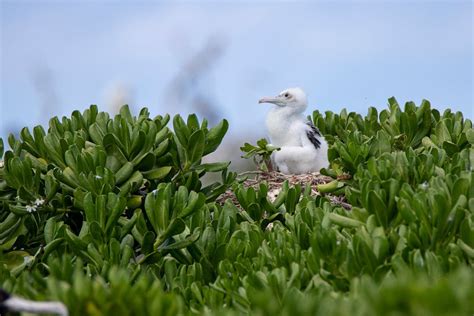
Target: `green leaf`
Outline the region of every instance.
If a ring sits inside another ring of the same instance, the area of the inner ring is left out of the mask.
[[[324,184],[318,184],[317,187],[318,191],[322,193],[330,193],[335,191],[343,187],[345,183],[335,180],[332,181]]]
[[[23,222],[22,217],[12,212],[6,216],[6,217],[0,224],[0,240],[1,240],[6,238],[11,239],[14,234],[21,225]]]
[[[188,116],[187,123],[188,128],[192,131],[194,131],[200,128],[198,119],[196,115],[197,114],[192,114]]]
[[[126,162],[115,174],[115,184],[118,185],[122,184],[124,182],[129,179],[132,174],[134,170],[134,167],[132,163],[130,162]]]
[[[217,163],[208,163],[202,164],[192,167],[192,170],[203,170],[207,172],[218,172],[227,169],[230,164],[230,162],[219,162]]]
[[[457,244],[464,252],[469,258],[474,259],[474,248],[471,247],[465,243],[460,239],[458,239],[457,242]]]
[[[44,248],[44,252],[42,257],[44,262],[47,259],[50,254],[54,251],[64,242],[64,238],[57,238],[48,243]]]
[[[13,269],[21,265],[25,262],[26,257],[31,257],[31,256],[28,252],[24,251],[11,251],[6,254],[0,259],[0,263],[6,265],[9,269]]]
[[[214,127],[210,129],[205,138],[205,148],[203,154],[204,156],[215,151],[220,144],[227,131],[229,126],[228,122],[224,118],[219,124]]]
[[[195,212],[203,207],[206,201],[206,198],[204,194],[192,191],[189,195],[187,204],[183,211],[178,214],[181,218],[185,218],[191,215]]]
[[[449,156],[451,156],[458,152],[459,152],[459,147],[455,144],[449,141],[444,141],[442,145],[444,150],[446,151]]]
[[[467,139],[470,144],[474,144],[474,130],[473,128],[466,130],[466,137]]]
[[[139,171],[135,171],[132,175],[125,183],[120,186],[121,195],[124,196],[131,192],[135,192],[142,185],[143,181],[143,176],[141,172]]]
[[[92,192],[91,194],[90,192],[85,194],[83,204],[84,209],[85,213],[85,219],[89,222],[98,221],[98,216],[95,204],[93,200]]]
[[[333,223],[342,227],[358,227],[363,225],[365,224],[357,220],[352,219],[348,217],[333,213],[328,214],[329,218]]]
[[[189,236],[184,239],[175,242],[165,246],[161,246],[158,250],[162,252],[165,251],[176,250],[185,248],[194,243],[198,240],[200,235],[199,232],[195,232]]]
[[[188,141],[191,134],[188,127],[187,126],[181,116],[177,115],[176,115],[173,120],[173,127],[174,131],[179,143],[180,143],[182,147],[187,148],[189,143]]]
[[[143,175],[146,179],[151,180],[157,180],[161,179],[165,177],[169,174],[172,169],[172,167],[170,166],[167,166],[163,167],[157,168],[144,172],[143,171]]]
[[[81,251],[82,250],[86,250],[87,248],[87,243],[83,241],[68,229],[65,230],[66,236],[65,234],[66,240],[67,240],[69,245],[72,249],[74,251],[77,253]]]
[[[114,200],[114,204],[108,203],[107,206],[107,212],[108,212],[105,224],[105,233],[110,236],[112,232],[113,228],[117,226],[117,222],[119,218],[123,213],[125,209],[127,202],[126,198],[120,196],[116,197],[113,193],[108,193],[108,202]]]
[[[378,194],[374,191],[370,191],[369,194],[368,198],[369,206],[369,210],[370,212],[375,214],[376,217],[379,224],[386,228],[388,225],[388,213],[387,215],[388,210],[387,207]]]
[[[159,235],[157,240],[155,243],[154,247],[156,248],[162,244],[166,239],[172,236],[177,235],[181,233],[185,230],[186,226],[185,222],[180,218],[174,218],[168,226],[166,230],[160,235]]]
[[[155,235],[153,232],[149,231],[145,233],[145,234],[143,237],[143,241],[141,247],[142,253],[146,255],[151,254],[154,250],[154,248],[153,243],[155,239]]]
[[[188,157],[190,164],[194,164],[196,162],[200,161],[203,155],[204,149],[204,132],[200,130],[196,130],[190,137],[189,140],[189,144],[187,149],[188,155]]]

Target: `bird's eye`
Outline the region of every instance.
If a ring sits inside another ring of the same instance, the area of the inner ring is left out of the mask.
[[[289,93],[285,93],[284,96],[287,98],[290,96]]]

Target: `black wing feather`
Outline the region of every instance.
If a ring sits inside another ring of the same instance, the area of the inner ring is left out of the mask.
[[[8,311],[7,307],[3,305],[5,301],[9,299],[11,295],[4,290],[0,288],[0,315],[3,315],[7,313]]]
[[[319,139],[319,137],[321,137],[320,131],[317,128],[311,121],[309,121],[306,123],[310,128],[306,133],[308,138],[314,146],[317,150],[318,149],[321,147],[321,143]]]

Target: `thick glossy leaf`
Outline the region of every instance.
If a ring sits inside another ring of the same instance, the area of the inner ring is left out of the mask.
[[[381,199],[379,195],[374,191],[370,191],[369,194],[368,198],[369,204],[369,211],[374,214],[375,214],[379,224],[383,226],[383,227],[387,227],[388,225],[388,216],[387,212],[388,210],[385,204]]]
[[[156,248],[162,244],[166,239],[170,237],[181,233],[185,230],[186,226],[185,222],[180,218],[174,218],[170,223],[166,229],[163,233],[159,235],[157,240],[155,243],[154,248]]]
[[[165,251],[176,250],[184,248],[196,242],[199,238],[200,234],[197,232],[181,240],[159,248],[159,251]]]
[[[208,134],[206,135],[205,148],[203,154],[206,155],[210,153],[215,151],[220,144],[229,127],[227,120],[222,120],[219,124],[209,130]]]
[[[230,163],[231,162],[221,162],[219,163],[207,163],[198,165],[193,167],[192,169],[195,170],[204,170],[207,172],[218,172],[224,170],[229,167]]]
[[[204,149],[204,132],[200,130],[198,130],[191,134],[191,135],[189,139],[189,142],[187,150],[188,153],[188,157],[190,164],[200,161],[203,155]]]
[[[151,180],[157,180],[161,179],[165,177],[169,174],[172,169],[172,167],[170,166],[164,166],[166,167],[162,167],[143,172],[143,175],[146,179]]]

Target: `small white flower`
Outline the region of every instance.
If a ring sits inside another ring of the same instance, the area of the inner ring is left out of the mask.
[[[27,205],[26,207],[26,211],[30,213],[35,212],[36,212],[36,206],[32,205]]]
[[[24,256],[23,259],[24,263],[27,265],[31,264],[34,260],[34,257],[32,256]]]
[[[98,179],[102,179],[102,177],[98,175],[96,175],[95,178]]]
[[[273,228],[273,222],[271,222],[266,226],[266,230],[268,231],[271,231]]]
[[[422,189],[426,190],[428,187],[429,186],[427,181],[423,182],[421,185]]]
[[[41,198],[37,198],[34,202],[34,203],[36,206],[40,206],[44,204],[45,200]]]

